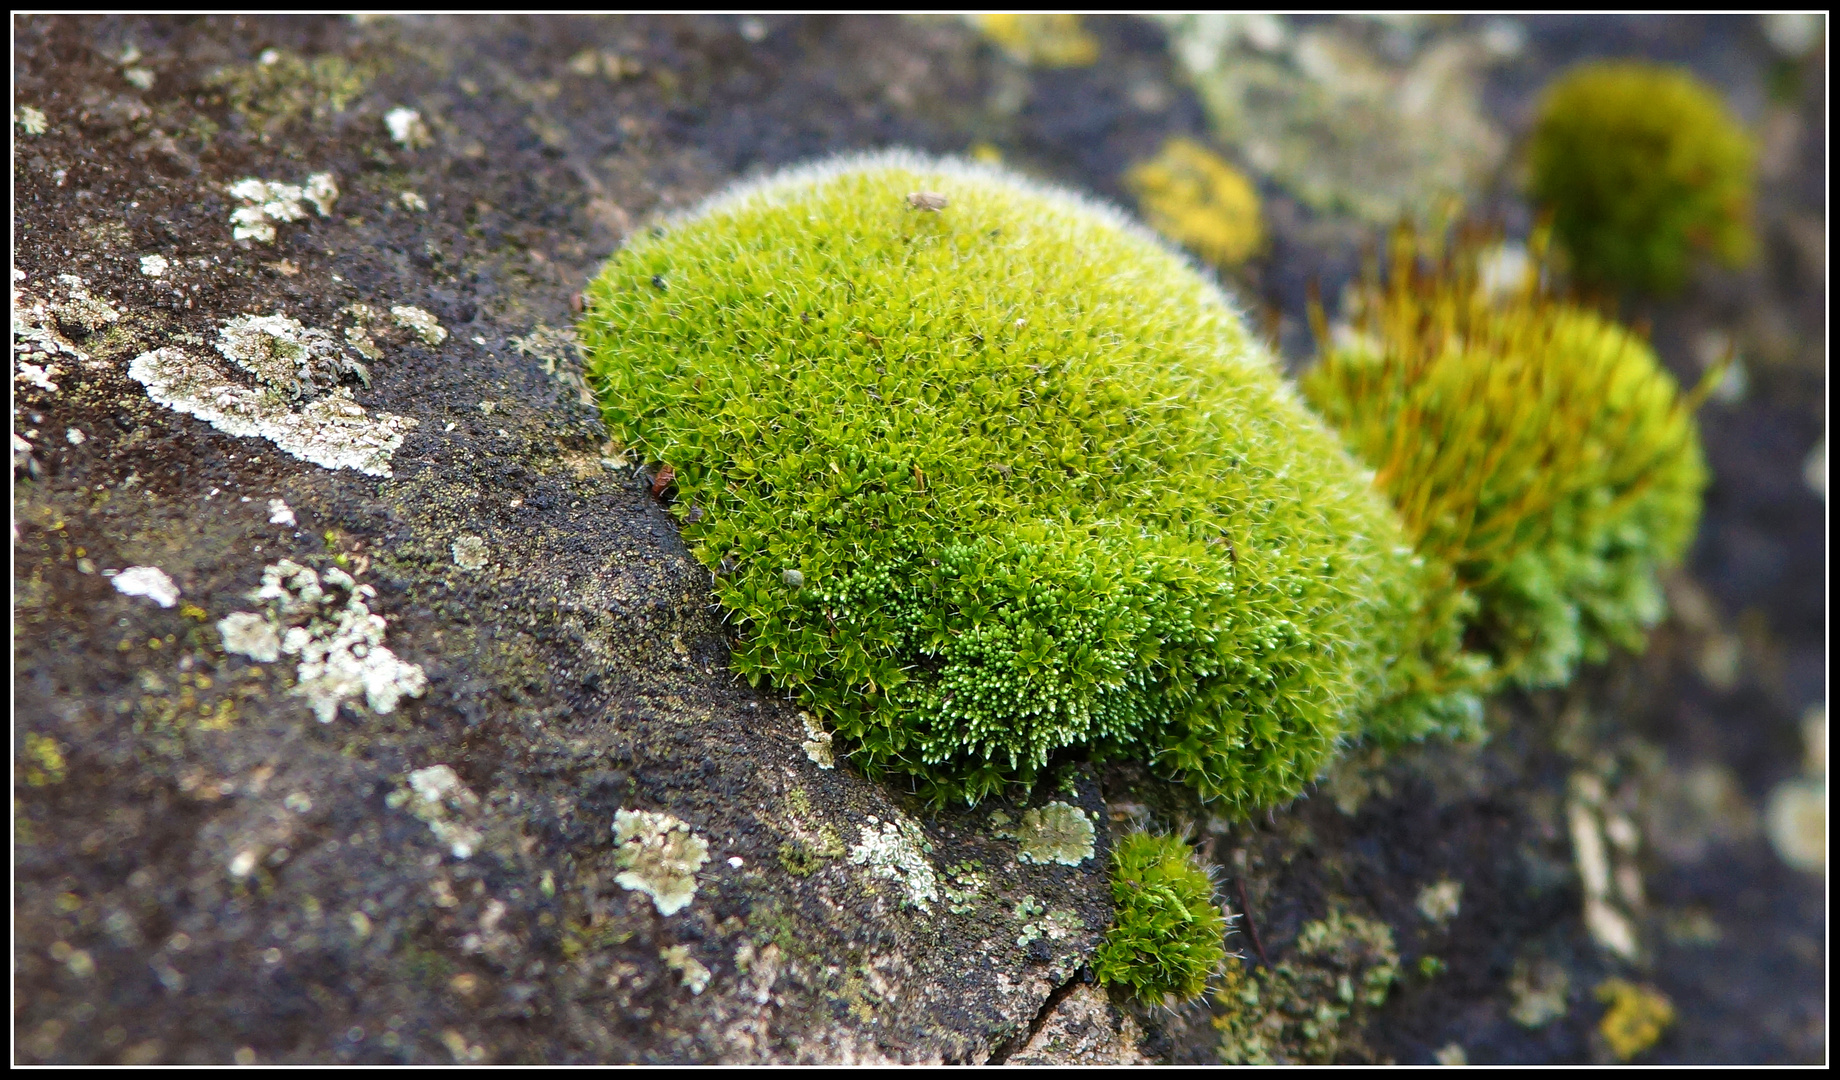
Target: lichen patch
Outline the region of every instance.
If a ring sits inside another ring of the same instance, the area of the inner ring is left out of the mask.
[[[344,377],[355,376],[368,387],[370,375],[364,365],[352,357],[345,346],[328,331],[305,326],[297,320],[278,314],[266,316],[238,316],[221,325],[216,349],[224,357],[270,386],[286,390],[293,399],[315,396],[335,386]]]
[[[1057,801],[1025,811],[1015,834],[1020,846],[1018,858],[1025,863],[1075,865],[1093,856],[1095,831],[1092,822],[1082,810],[1064,802]]]
[[[852,864],[866,866],[874,875],[899,882],[904,889],[906,901],[923,912],[929,912],[931,903],[939,899],[937,874],[923,852],[927,844],[919,827],[910,820],[883,823],[871,815],[867,824],[861,827],[861,841],[850,850],[849,860]]]
[[[310,175],[302,186],[247,177],[231,185],[228,193],[241,204],[231,214],[233,238],[254,240],[263,243],[274,243],[276,236],[276,225],[304,220],[308,216],[304,204],[311,204],[321,217],[330,216],[332,206],[340,194],[334,174],[327,172]]]
[[[252,389],[239,383],[216,363],[171,345],[138,356],[130,363],[129,376],[144,385],[152,401],[197,418],[230,435],[268,439],[289,454],[329,469],[350,468],[369,475],[391,477],[390,457],[402,444],[405,432],[417,424],[412,418],[381,412],[373,416],[356,403],[346,387],[337,387],[325,396],[294,409],[283,391],[276,388]]]
[[[172,608],[180,595],[178,587],[163,570],[151,566],[131,566],[112,575],[112,583],[117,590],[128,596],[143,596],[153,600],[164,608]]]
[[[375,591],[336,567],[322,575],[287,558],[264,568],[262,585],[247,598],[267,605],[266,615],[239,611],[217,623],[227,650],[270,661],[283,654],[299,657],[295,695],[307,698],[320,722],[331,722],[343,702],[361,695],[371,710],[380,714],[392,713],[403,697],[421,697],[428,685],[421,666],[404,662],[383,644],[388,622],[369,610],[366,600],[375,598]],[[278,653],[269,649],[269,637],[278,638]],[[267,623],[266,635],[256,624]]]
[[[444,763],[410,772],[406,778],[406,785],[387,796],[386,803],[393,808],[404,808],[427,825],[438,840],[445,845],[456,859],[467,859],[478,850],[483,839],[481,832],[460,819],[477,811],[481,801],[460,779],[453,769]]]
[[[809,713],[802,712],[798,715],[803,722],[806,738],[801,745],[808,759],[822,769],[834,769],[835,761],[832,735],[821,728]]]
[[[398,305],[391,308],[391,315],[398,326],[410,331],[428,345],[439,345],[448,337],[448,333],[430,313],[417,307],[404,305]]]
[[[616,814],[613,829],[619,848],[615,857],[622,870],[614,879],[622,887],[650,895],[660,915],[670,916],[692,903],[697,890],[696,872],[709,858],[707,841],[693,832],[688,824],[666,813],[621,809]]]

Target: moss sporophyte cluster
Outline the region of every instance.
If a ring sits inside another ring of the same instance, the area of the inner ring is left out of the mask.
[[[1282,377],[1212,279],[1120,212],[991,167],[894,152],[834,159],[739,186],[629,243],[589,288],[581,334],[612,437],[675,475],[675,513],[739,632],[733,668],[788,691],[829,724],[852,763],[872,776],[897,775],[940,801],[1029,787],[1057,758],[1138,759],[1240,813],[1294,797],[1349,739],[1416,737],[1473,723],[1486,675],[1523,650],[1550,667],[1653,617],[1651,567],[1676,553],[1691,525],[1700,477],[1690,423],[1643,347],[1582,313],[1495,332],[1479,316],[1451,330],[1478,337],[1477,359],[1513,354],[1534,369],[1550,340],[1583,359],[1580,374],[1491,373],[1412,361],[1399,377],[1383,361],[1331,357],[1312,394],[1344,432],[1331,431]],[[1494,631],[1495,652],[1465,650],[1465,633],[1480,625]],[[1543,456],[1539,423],[1564,421],[1547,440],[1570,457]],[[1505,421],[1491,407],[1505,393],[1524,411]],[[1538,616],[1535,631],[1512,626],[1523,610]],[[1533,512],[1547,523],[1529,532],[1515,522]],[[1555,462],[1588,478],[1546,476]],[[1440,407],[1470,427],[1446,430]]]

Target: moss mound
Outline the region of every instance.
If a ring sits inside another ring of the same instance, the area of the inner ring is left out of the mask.
[[[674,472],[682,531],[742,633],[733,668],[788,690],[825,718],[865,772],[906,774],[933,797],[975,800],[1011,784],[1028,785],[1061,752],[1146,759],[1241,810],[1285,800],[1309,782],[1366,704],[1385,695],[1402,617],[1422,583],[1397,521],[1338,443],[1281,380],[1216,285],[1122,214],[996,169],[899,153],[826,161],[741,187],[628,244],[589,288],[581,335],[611,434]]]
[[[1223,965],[1226,920],[1212,898],[1212,883],[1185,842],[1176,837],[1137,833],[1126,836],[1113,850],[1112,889],[1117,915],[1093,962],[1095,976],[1104,984],[1124,986],[1146,1003],[1159,1003],[1167,994],[1183,1001],[1201,995],[1209,976]]]
[[[1490,284],[1481,273],[1479,244],[1457,243],[1437,262],[1419,259],[1413,236],[1397,236],[1387,281],[1372,277],[1358,289],[1352,329],[1302,381],[1305,395],[1377,473],[1377,483],[1395,502],[1413,541],[1445,579],[1424,609],[1456,611],[1469,630],[1470,652],[1437,620],[1424,625],[1414,673],[1418,690],[1446,697],[1457,686],[1485,692],[1503,678],[1533,686],[1564,683],[1581,660],[1600,660],[1612,644],[1636,649],[1663,610],[1657,571],[1678,560],[1695,532],[1706,475],[1692,408],[1647,345],[1627,330],[1588,310],[1543,294],[1532,267],[1520,282]]]
[[[1707,255],[1734,266],[1749,258],[1755,245],[1749,220],[1753,197],[1755,150],[1751,140],[1716,92],[1683,70],[1636,62],[1604,62],[1582,65],[1553,83],[1542,99],[1528,150],[1533,200],[1552,211],[1554,231],[1572,258],[1574,272],[1582,283],[1669,292],[1683,285],[1693,257]]]

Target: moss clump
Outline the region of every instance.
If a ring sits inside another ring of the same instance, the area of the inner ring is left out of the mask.
[[[1140,208],[1149,224],[1167,237],[1182,244],[1212,264],[1234,266],[1254,254],[1264,242],[1258,193],[1246,176],[1198,142],[1184,137],[1169,140],[1158,155],[1130,168],[1124,182],[1138,197]]]
[[[1141,1000],[1155,1004],[1168,995],[1184,1001],[1197,997],[1205,988],[1208,977],[1223,965],[1226,920],[1212,898],[1212,883],[1185,843],[1177,837],[1135,832],[1121,840],[1113,851],[1112,892],[1117,914],[1092,963],[1099,982],[1126,987]]]
[[[1572,257],[1574,273],[1584,283],[1666,292],[1681,286],[1694,256],[1708,256],[1734,266],[1749,258],[1755,245],[1749,220],[1756,152],[1752,141],[1715,91],[1682,70],[1636,62],[1600,62],[1580,66],[1554,83],[1543,96],[1528,150],[1533,200],[1552,211],[1555,234]]]
[[[1422,583],[1396,520],[1342,449],[1281,380],[1215,284],[1119,213],[988,167],[895,153],[818,163],[724,195],[619,251],[588,290],[581,340],[613,437],[673,470],[682,532],[742,634],[731,663],[740,674],[787,688],[827,722],[850,761],[870,774],[904,773],[935,798],[975,800],[1010,785],[1030,786],[1057,752],[1152,761],[1240,811],[1288,799],[1313,777],[1364,706],[1385,693],[1402,617]]]
[[[1439,261],[1420,261],[1415,238],[1397,235],[1387,281],[1375,274],[1357,290],[1352,332],[1340,336],[1302,383],[1306,395],[1376,473],[1376,483],[1397,505],[1413,541],[1444,580],[1425,600],[1426,625],[1397,699],[1383,706],[1374,727],[1383,733],[1412,734],[1413,719],[1430,713],[1413,702],[1416,694],[1447,702],[1455,688],[1483,693],[1505,678],[1530,686],[1563,683],[1579,661],[1601,659],[1612,645],[1636,648],[1663,610],[1657,569],[1678,560],[1694,532],[1706,477],[1692,408],[1646,344],[1616,323],[1542,293],[1536,273],[1507,288],[1487,287],[1476,242],[1454,244]],[[1473,649],[1449,633],[1448,612],[1465,620]]]

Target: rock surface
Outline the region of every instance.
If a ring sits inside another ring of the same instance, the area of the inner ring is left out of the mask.
[[[1604,1055],[1591,986],[1629,968],[1586,927],[1587,899],[1617,911],[1682,1016],[1656,1060],[1820,1060],[1820,888],[1770,855],[1751,807],[1800,768],[1802,707],[1825,698],[1820,652],[1820,505],[1799,480],[1820,423],[1824,195],[1797,179],[1819,160],[1821,56],[1809,61],[1778,178],[1765,192],[1772,274],[1714,280],[1680,305],[1651,312],[1663,353],[1677,359],[1714,328],[1735,335],[1753,361],[1751,396],[1707,417],[1716,488],[1701,549],[1652,651],[1557,694],[1496,703],[1487,748],[1429,746],[1389,761],[1355,755],[1312,798],[1252,823],[1223,822],[1139,769],[1076,767],[1030,802],[938,814],[857,775],[786,699],[729,677],[722,617],[642,468],[607,444],[573,355],[571,298],[626,233],[746,172],[841,149],[901,143],[943,153],[990,141],[1023,168],[1115,198],[1125,167],[1206,123],[1153,23],[1094,19],[1104,63],[1029,70],[955,20],[733,18],[15,18],[15,979],[18,1062],[985,1062],[1216,1061],[1229,994],[1176,1011],[1111,1002],[1080,971],[1112,915],[1104,868],[1114,835],[1136,822],[1192,831],[1215,864],[1248,968],[1290,963],[1335,910],[1392,927],[1403,974],[1389,997],[1318,1046],[1343,1059],[1587,1060]],[[1270,304],[1273,333],[1292,346],[1314,274],[1329,296],[1355,264],[1354,230],[1271,194],[1272,256],[1235,283]],[[1577,25],[1549,19],[1484,99],[1510,129],[1542,76],[1591,41],[1672,57],[1737,39],[1752,58],[1769,45],[1689,20]],[[1005,824],[1054,802],[1094,823],[1091,858],[1025,860]],[[1435,924],[1417,906],[1426,886],[1460,883],[1460,902]],[[1574,865],[1572,821],[1603,833],[1602,867]]]

